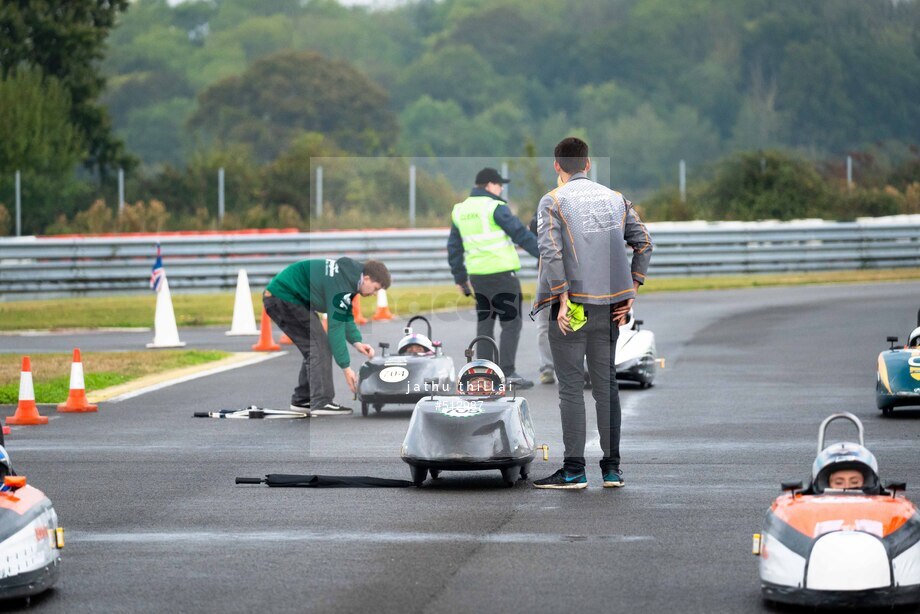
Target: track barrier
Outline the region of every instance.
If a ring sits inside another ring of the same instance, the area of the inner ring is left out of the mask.
[[[260,340],[252,346],[252,351],[260,351],[267,352],[280,351],[280,346],[274,341],[272,327],[272,321],[263,307],[261,321]]]
[[[248,276],[245,269],[240,269],[238,272],[232,321],[230,330],[225,333],[228,336],[258,336],[260,332],[256,326],[250,286]]]
[[[70,379],[69,392],[67,401],[58,405],[57,412],[95,412],[99,409],[97,405],[89,403],[86,395],[84,375],[84,371],[79,348],[73,349],[73,356]]]
[[[162,278],[162,286],[157,293],[154,329],[154,338],[152,342],[147,344],[146,348],[164,348],[183,347],[187,345],[179,339],[177,325],[167,278]]]
[[[5,422],[9,425],[42,425],[48,423],[48,417],[40,415],[35,400],[30,358],[25,355],[22,360],[19,395],[17,408],[13,416],[7,418]]]
[[[386,290],[381,288],[377,293],[377,308],[372,318],[375,321],[379,321],[392,320],[394,317],[389,308]]]

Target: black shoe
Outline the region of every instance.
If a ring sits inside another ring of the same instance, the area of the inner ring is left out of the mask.
[[[290,409],[296,411],[300,411],[309,414],[310,412],[310,400],[302,403],[290,403]]]
[[[564,468],[557,471],[550,476],[533,482],[534,487],[544,489],[583,489],[587,487],[588,483],[584,471],[577,473],[568,473]]]
[[[513,384],[515,388],[522,390],[531,388],[534,386],[534,382],[525,378],[514,372],[513,372],[505,377],[506,386],[510,386]]]
[[[625,486],[625,480],[623,479],[621,471],[617,469],[608,469],[603,471],[603,488],[619,488]]]
[[[354,412],[351,408],[339,405],[333,402],[329,402],[322,406],[315,408],[311,408],[310,412],[311,416],[318,416],[327,415],[331,416],[340,415],[349,415]]]

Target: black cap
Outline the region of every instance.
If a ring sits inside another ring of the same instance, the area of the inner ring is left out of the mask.
[[[510,180],[501,177],[501,176],[497,170],[493,168],[485,168],[477,173],[474,184],[479,185],[484,185],[489,183],[506,184],[510,183]]]

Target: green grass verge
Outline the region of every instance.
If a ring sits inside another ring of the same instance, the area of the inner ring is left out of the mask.
[[[225,351],[171,350],[151,352],[105,352],[83,353],[86,391],[96,391],[123,383],[151,374],[219,360],[231,355]],[[36,403],[60,403],[66,400],[69,392],[69,373],[72,354],[39,354],[31,357]],[[18,398],[21,357],[17,355],[0,355],[0,404],[17,404]]]
[[[0,330],[7,331],[37,329],[41,330],[75,328],[134,327],[151,327],[154,318],[155,294],[146,295],[0,302]],[[643,288],[643,292],[680,291],[747,288],[815,284],[920,280],[920,268],[840,271],[786,274],[732,275],[711,277],[652,278]],[[473,299],[462,296],[452,284],[427,286],[395,286],[388,291],[391,312],[400,316],[451,308],[467,308],[473,305]],[[230,325],[234,298],[233,293],[211,294],[174,294],[172,295],[178,326]],[[375,301],[372,297],[361,300],[362,313],[369,318],[375,311]],[[254,292],[253,301],[257,319],[261,309],[261,296]],[[533,296],[534,282],[522,284],[528,300]]]

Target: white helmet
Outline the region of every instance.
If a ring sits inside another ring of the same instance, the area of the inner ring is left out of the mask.
[[[412,333],[410,332],[399,341],[397,348],[397,352],[400,354],[404,353],[404,352],[409,345],[417,344],[422,346],[429,352],[433,352],[436,350],[428,337],[420,333]]]
[[[856,470],[861,472],[864,479],[863,492],[877,492],[879,488],[878,465],[875,457],[868,449],[861,445],[850,442],[842,442],[830,445],[817,455],[812,468],[812,489],[817,494],[822,493],[829,485],[830,475],[836,471],[845,470]]]
[[[479,377],[486,377],[490,379],[493,385],[493,395],[499,396],[504,394],[505,382],[505,377],[502,370],[492,361],[485,359],[474,359],[459,370],[458,389],[461,394],[466,394],[468,384],[471,379]]]
[[[908,338],[907,347],[914,348],[920,347],[920,325],[910,333]]]

